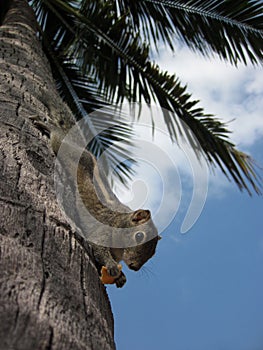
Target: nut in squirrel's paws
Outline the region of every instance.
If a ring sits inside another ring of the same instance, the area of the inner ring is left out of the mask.
[[[115,277],[114,277],[110,275],[109,274],[107,270],[107,267],[103,266],[102,265],[101,272],[101,276],[100,278],[103,284],[114,284],[119,277],[119,275]],[[121,273],[122,267],[122,265],[120,264],[118,264],[118,268]]]

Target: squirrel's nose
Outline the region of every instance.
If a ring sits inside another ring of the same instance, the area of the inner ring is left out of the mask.
[[[137,263],[130,263],[128,266],[131,270],[138,271],[140,267],[137,265],[135,264]]]

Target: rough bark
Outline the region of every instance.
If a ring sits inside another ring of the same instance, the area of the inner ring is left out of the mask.
[[[0,150],[1,165],[0,172],[0,264],[0,349],[22,349],[26,350],[57,349],[91,349],[98,350],[115,348],[113,337],[113,319],[108,298],[104,288],[100,281],[90,252],[80,244],[57,203],[53,187],[53,167],[54,157],[49,147],[48,140],[38,132],[27,116],[37,114],[45,115],[49,112],[41,99],[41,90],[46,89],[53,97],[57,95],[48,62],[43,53],[36,35],[36,25],[34,16],[26,0],[13,0],[0,29],[0,121],[1,125]],[[70,113],[65,105],[59,101],[59,108],[63,108],[63,113]]]

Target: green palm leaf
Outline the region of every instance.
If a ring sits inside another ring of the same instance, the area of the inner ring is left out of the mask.
[[[263,55],[262,47],[263,31],[263,20],[262,1],[252,0],[176,0],[172,1],[166,0],[150,0],[134,1],[118,0],[118,5],[124,13],[129,10],[131,20],[136,31],[142,27],[146,27],[145,39],[152,40],[157,44],[160,39],[167,44],[173,49],[177,39],[187,44],[191,49],[200,51],[202,54],[207,55],[213,53],[218,54],[221,58],[229,60],[231,63],[236,64],[240,61],[246,63],[249,61],[255,64],[262,61]]]
[[[256,172],[251,158],[236,149],[228,139],[229,132],[224,124],[210,115],[205,114],[202,108],[196,106],[198,101],[192,101],[191,96],[182,85],[176,76],[171,76],[166,72],[162,72],[156,64],[152,63],[149,57],[149,43],[141,41],[152,39],[156,44],[160,38],[171,46],[169,34],[177,32],[189,46],[206,54],[211,50],[235,63],[241,60],[246,61],[246,54],[254,64],[262,59],[262,51],[258,41],[262,36],[261,24],[262,10],[257,1],[242,1],[243,6],[233,7],[233,1],[149,1],[141,2],[119,1],[85,1],[37,0],[34,5],[44,4],[42,10],[45,16],[38,14],[44,32],[48,37],[53,36],[53,55],[59,58],[61,67],[71,67],[71,71],[77,71],[79,76],[75,81],[75,90],[81,88],[102,103],[121,103],[125,100],[150,102],[155,101],[167,111],[162,114],[173,141],[178,138],[178,130],[182,129],[181,121],[187,124],[197,138],[209,163],[220,167],[224,173],[234,180],[240,189],[250,190],[246,180],[251,184],[255,191],[259,193],[259,178]],[[169,23],[165,20],[159,25],[154,33],[151,23],[157,14],[169,14]],[[88,84],[80,84],[88,78],[93,80],[93,87],[89,92]],[[113,139],[113,133],[98,140],[106,145],[106,138]],[[74,82],[68,70],[68,86]],[[81,94],[76,92],[74,100],[81,101]],[[195,144],[189,132],[186,136],[190,143]],[[52,24],[53,16],[56,16],[56,24]],[[148,29],[140,29],[148,22]],[[216,33],[209,29],[211,24]],[[51,13],[51,20],[47,19]],[[98,99],[98,95],[104,98]]]
[[[251,0],[235,1],[237,0],[217,1],[219,0],[195,1],[191,0],[185,1],[149,0],[142,0],[156,4],[161,4],[165,7],[174,26],[174,30],[185,43],[191,48],[199,51],[204,54],[207,54],[211,51],[218,54],[222,59],[227,59],[232,63],[236,64],[240,61],[246,64],[248,60],[254,64],[262,62],[263,54],[262,44],[263,34],[263,19],[262,2]]]

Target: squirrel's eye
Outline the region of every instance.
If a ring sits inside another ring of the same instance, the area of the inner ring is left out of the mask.
[[[135,239],[138,244],[142,243],[145,237],[145,233],[140,231],[135,234]]]

